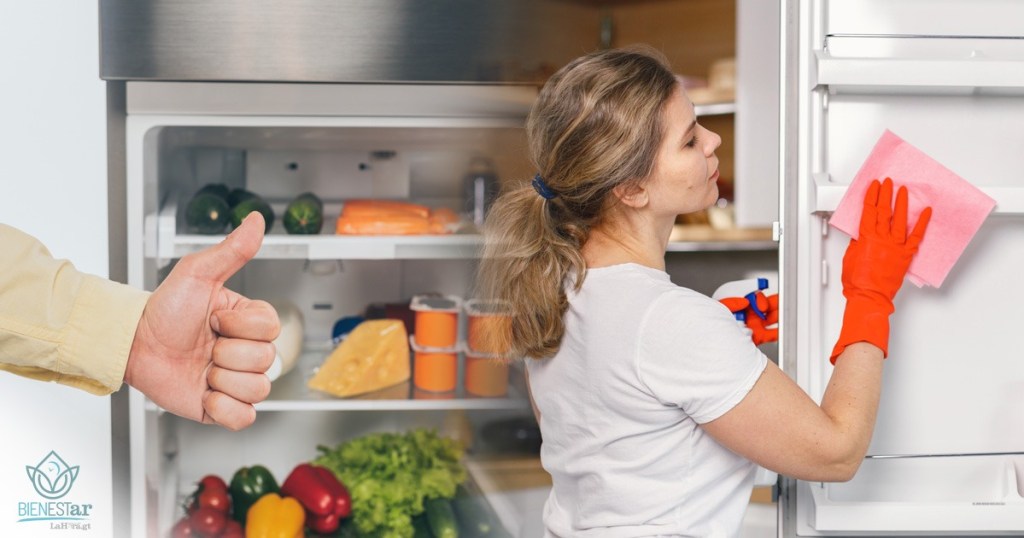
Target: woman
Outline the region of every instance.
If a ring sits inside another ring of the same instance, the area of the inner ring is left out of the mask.
[[[820,407],[757,349],[722,304],[695,292],[672,284],[663,264],[666,247],[676,215],[705,209],[717,200],[719,136],[700,125],[681,85],[657,52],[640,49],[596,52],[571,62],[548,80],[526,122],[531,156],[538,172],[532,183],[504,193],[489,212],[484,257],[480,271],[481,292],[510,303],[513,321],[509,333],[495,335],[526,360],[529,385],[543,436],[542,460],[554,483],[543,514],[548,536],[736,536],[752,487],[755,463],[790,477],[818,481],[850,480],[867,450],[877,410],[892,301],[927,225],[928,210],[907,239],[905,188],[897,195],[896,214],[891,218],[892,182],[875,183],[869,191],[860,240],[852,241],[844,262],[843,281],[847,304],[843,330],[833,355],[836,366]]]

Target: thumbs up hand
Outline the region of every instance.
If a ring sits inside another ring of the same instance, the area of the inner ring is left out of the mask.
[[[221,243],[206,250],[183,257],[149,299],[137,327],[125,374],[125,382],[139,390],[164,409],[180,416],[205,423],[215,423],[231,430],[241,430],[255,421],[254,404],[266,398],[270,390],[270,382],[265,373],[274,360],[276,352],[272,342],[281,330],[277,312],[267,302],[248,299],[224,287],[224,282],[245,265],[259,250],[264,234],[264,222],[261,213],[253,212]]]

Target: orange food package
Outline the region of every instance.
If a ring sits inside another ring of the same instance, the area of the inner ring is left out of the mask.
[[[336,224],[336,233],[342,235],[417,235],[450,233],[459,220],[458,215],[453,211],[443,208],[432,210],[428,207],[407,202],[384,200],[361,200],[346,200]]]
[[[410,309],[415,312],[415,321],[414,338],[416,345],[434,348],[449,348],[456,345],[458,335],[459,315],[461,307],[461,299],[455,296],[448,296],[438,297],[427,295],[418,295],[413,297],[410,303]]]
[[[476,354],[467,350],[465,357],[464,387],[469,394],[484,397],[500,397],[507,395],[509,380],[509,366],[506,360],[488,354]]]
[[[458,360],[458,349],[454,347],[446,348],[430,348],[418,346],[414,341],[409,341],[414,353],[413,368],[413,384],[416,389],[433,392],[448,392],[456,389]]]

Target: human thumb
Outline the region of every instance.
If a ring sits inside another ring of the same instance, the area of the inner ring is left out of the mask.
[[[230,278],[255,256],[261,246],[265,230],[265,222],[261,212],[253,211],[220,243],[196,254],[193,261],[195,270],[203,277],[223,282]]]

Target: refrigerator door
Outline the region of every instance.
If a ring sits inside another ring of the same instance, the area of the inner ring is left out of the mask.
[[[1024,152],[1024,129],[1024,41],[1008,21],[1024,21],[1024,4],[1003,1],[947,1],[926,3],[907,1],[831,2],[827,0],[788,1],[784,9],[782,175],[783,359],[784,368],[816,401],[821,399],[831,373],[827,358],[839,332],[844,305],[841,281],[842,258],[850,238],[828,226],[828,219],[876,141],[888,128],[997,200],[997,205],[939,289],[905,284],[897,298],[878,420],[869,454],[854,479],[842,484],[783,481],[780,536],[856,535],[1011,535],[1024,530],[1024,415],[1024,364],[1019,353],[1016,279],[1024,256]]]

